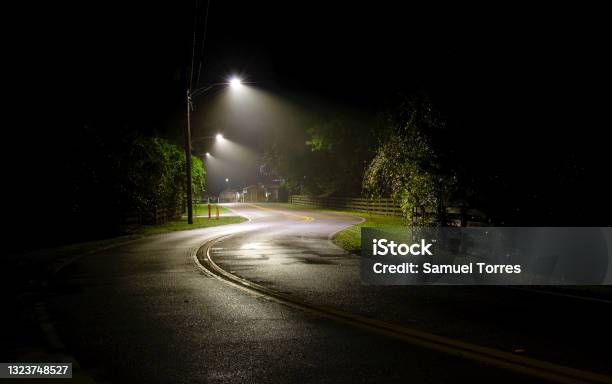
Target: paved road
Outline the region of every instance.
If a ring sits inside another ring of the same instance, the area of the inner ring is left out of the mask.
[[[47,299],[47,309],[61,338],[80,363],[98,380],[114,382],[409,382],[422,383],[459,382],[509,382],[538,380],[417,346],[339,323],[262,298],[231,286],[198,270],[192,260],[192,252],[208,240],[227,234],[233,235],[211,246],[211,256],[222,268],[244,278],[312,304],[332,307],[405,326],[516,353],[603,372],[609,371],[609,353],[594,353],[599,345],[607,351],[610,344],[609,306],[498,288],[474,287],[364,287],[359,283],[357,258],[346,254],[327,240],[330,234],[359,220],[349,216],[288,209],[272,205],[257,206],[239,205],[233,209],[252,220],[241,224],[166,234],[141,240],[84,257],[62,271],[55,281],[53,292]]]

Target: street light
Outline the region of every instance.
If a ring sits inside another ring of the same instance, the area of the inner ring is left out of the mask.
[[[238,88],[242,85],[242,81],[241,79],[237,77],[234,77],[230,79],[230,85],[234,88]]]
[[[192,101],[194,97],[204,93],[218,86],[225,85],[229,85],[233,88],[239,87],[242,85],[242,81],[237,77],[232,77],[229,81],[221,83],[216,83],[206,86],[198,88],[192,91],[191,87],[188,87],[186,91],[186,105],[187,109],[185,139],[186,170],[187,184],[187,200],[188,220],[188,224],[193,224],[193,209],[192,205],[193,201],[192,174],[191,147],[191,113],[194,109]],[[224,137],[220,134],[216,134],[216,138],[221,139]]]
[[[208,152],[206,152],[206,157],[210,157],[212,155]]]
[[[223,139],[224,137],[221,133],[217,133],[219,134],[216,134],[215,139],[219,141]]]

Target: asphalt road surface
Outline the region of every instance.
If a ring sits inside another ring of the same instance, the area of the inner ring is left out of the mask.
[[[251,220],[240,224],[171,233],[147,238],[83,257],[60,271],[45,302],[52,324],[69,351],[95,380],[105,382],[158,382],[163,383],[224,382],[406,382],[419,383],[494,382],[542,382],[527,370],[509,370],[479,359],[461,357],[454,349],[438,349],[322,315],[239,288],[205,271],[207,252],[200,253],[199,264],[194,262],[193,253],[206,243],[209,257],[228,274],[250,281],[313,308],[330,308],[417,332],[469,343],[503,353],[604,374],[612,374],[610,351],[612,329],[609,304],[496,287],[425,286],[421,287],[374,287],[360,285],[358,257],[348,255],[329,240],[331,234],[359,221],[356,217],[266,205],[235,205],[232,209]]]

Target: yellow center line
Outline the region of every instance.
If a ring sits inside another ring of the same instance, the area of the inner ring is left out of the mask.
[[[264,210],[275,212],[288,216],[297,217],[305,221],[313,221],[316,219],[313,217],[290,213],[283,211],[270,208],[264,207],[254,204],[248,204],[254,207],[259,209]]]

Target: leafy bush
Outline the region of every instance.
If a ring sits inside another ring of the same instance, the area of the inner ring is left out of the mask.
[[[165,211],[167,219],[178,216],[183,212],[186,192],[185,183],[185,152],[178,146],[158,137],[146,137],[136,134],[128,134],[117,140],[116,136],[86,127],[80,142],[88,144],[74,148],[76,161],[69,165],[68,173],[73,176],[70,201],[72,214],[76,222],[83,219],[90,223],[92,232],[112,234],[119,230],[119,223],[127,216],[138,215],[144,223],[158,221],[157,213]],[[194,194],[202,193],[205,186],[205,172],[201,160],[192,156],[192,177]]]
[[[127,191],[131,196],[134,205],[147,221],[151,221],[149,217],[155,214],[156,210],[165,209],[168,218],[179,216],[183,210],[185,199],[185,153],[181,148],[161,138],[154,137],[150,138],[139,139],[134,142],[132,157],[127,165],[127,173],[131,178],[126,181],[132,185]],[[204,191],[204,182],[205,174],[201,160],[192,155],[192,188],[196,195]]]
[[[399,113],[387,117],[382,140],[364,174],[362,186],[366,195],[373,197],[388,195],[397,200],[410,224],[417,225],[438,225],[444,221],[445,209],[457,183],[457,176],[444,165],[434,145],[434,136],[444,129],[444,125],[440,118],[434,113],[429,103],[421,101],[407,101],[402,107]]]

